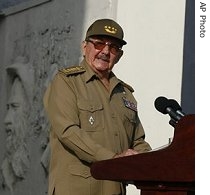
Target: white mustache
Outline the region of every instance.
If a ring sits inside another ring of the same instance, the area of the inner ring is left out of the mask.
[[[98,59],[101,59],[105,61],[109,62],[109,57],[105,55],[102,55],[98,56]]]

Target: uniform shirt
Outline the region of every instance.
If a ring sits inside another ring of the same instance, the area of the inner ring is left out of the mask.
[[[120,153],[132,147],[134,149],[140,152],[144,152],[151,149],[148,143],[144,141],[145,135],[144,131],[137,114],[137,103],[132,94],[133,90],[131,87],[120,80],[111,71],[110,78],[110,90],[108,91],[104,86],[100,80],[87,63],[83,60],[80,66],[71,67],[59,71],[53,80],[45,95],[44,103],[52,127],[51,130],[51,151],[52,149],[51,165],[50,170],[55,172],[58,163],[62,157],[61,153],[66,156],[67,161],[71,161],[72,165],[80,163],[80,165],[93,162],[112,158],[116,154]],[[58,151],[63,150],[63,152]]]

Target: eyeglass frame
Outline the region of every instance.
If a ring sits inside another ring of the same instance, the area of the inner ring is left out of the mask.
[[[89,39],[84,40],[87,42],[89,42],[93,44],[95,49],[102,51],[106,46],[107,45],[108,45],[111,53],[115,55],[120,51],[122,51],[122,45],[121,47],[116,44],[112,43],[99,40],[92,40],[88,38]],[[97,44],[101,44],[101,47],[103,48],[99,49],[101,48],[97,48]]]

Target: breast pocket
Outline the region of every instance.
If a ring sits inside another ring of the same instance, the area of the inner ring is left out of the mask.
[[[123,123],[126,130],[126,132],[128,136],[129,137],[131,138],[133,134],[133,132],[135,128],[137,122],[136,113],[137,112],[127,109],[125,113],[124,114],[124,119]]]
[[[103,106],[102,104],[94,102],[87,100],[80,100],[79,102],[78,100],[79,114],[81,128],[85,129],[87,131],[101,131],[104,127],[104,123],[103,110],[104,112]]]

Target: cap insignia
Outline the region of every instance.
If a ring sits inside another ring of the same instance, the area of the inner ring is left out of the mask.
[[[117,29],[113,27],[109,26],[104,26],[105,31],[112,34],[116,34],[117,33]]]

